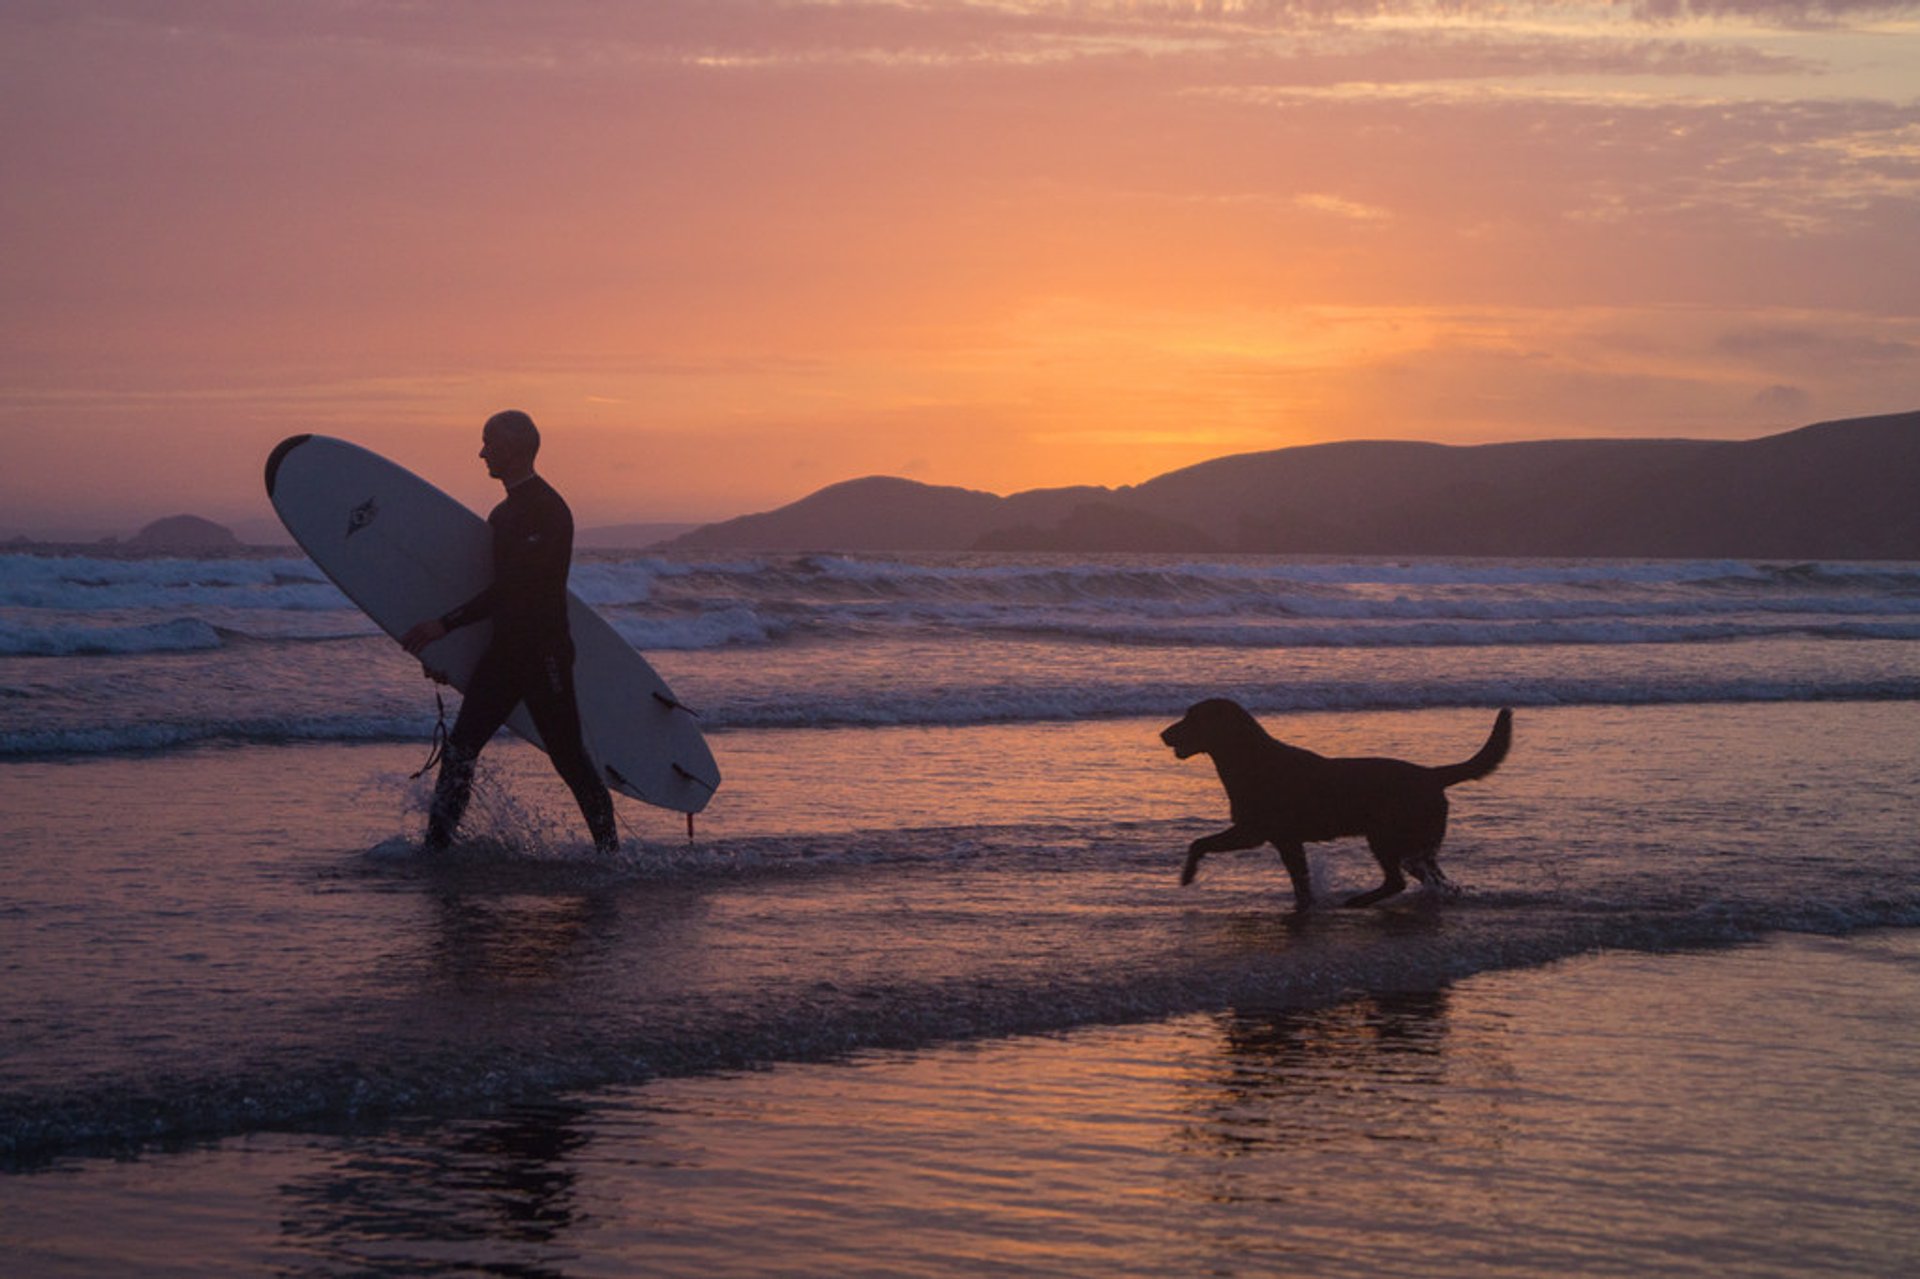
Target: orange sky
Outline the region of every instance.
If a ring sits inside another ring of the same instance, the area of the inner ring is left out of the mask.
[[[782,503],[835,480],[882,472],[1003,492],[1053,483],[1128,483],[1221,453],[1356,436],[1471,442],[1577,434],[1751,436],[1824,418],[1920,408],[1920,4],[1761,0],[1600,4],[1058,0],[938,3],[726,0],[381,3],[120,2],[5,5],[0,30],[0,532],[130,528],[180,510],[232,520],[263,515],[259,467],[274,441],[300,430],[339,434],[389,453],[483,510],[496,493],[473,456],[485,414],[509,405],[531,410],[548,434],[544,464],[584,524],[723,516]]]

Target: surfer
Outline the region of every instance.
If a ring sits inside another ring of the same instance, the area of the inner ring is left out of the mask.
[[[573,679],[574,648],[567,617],[567,583],[573,536],[571,511],[557,491],[533,470],[540,437],[530,415],[513,409],[494,414],[484,425],[481,456],[491,477],[501,481],[507,494],[488,516],[493,542],[493,581],[478,595],[439,617],[417,623],[400,638],[407,652],[415,656],[451,631],[488,618],[493,622],[492,640],[477,665],[446,743],[430,812],[425,844],[429,851],[445,850],[467,806],[477,756],[519,703],[524,703],[555,767],[576,798],[598,851],[617,851],[618,836],[611,796],[585,751]]]

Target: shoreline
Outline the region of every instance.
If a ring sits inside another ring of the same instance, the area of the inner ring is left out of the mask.
[[[0,1063],[0,1134],[22,1159],[282,1127],[328,1132],[380,1115],[471,1113],[556,1092],[823,1060],[863,1047],[899,1050],[1157,1019],[1263,1002],[1301,1010],[1503,970],[1530,971],[1585,952],[1681,953],[1785,933],[1845,937],[1878,927],[1920,927],[1920,885],[1891,881],[1912,708],[1796,705],[1658,714],[1568,708],[1527,718],[1511,765],[1458,795],[1445,863],[1466,896],[1441,902],[1414,890],[1376,910],[1296,913],[1271,853],[1214,858],[1190,890],[1175,884],[1182,848],[1223,820],[1212,770],[1179,766],[1155,747],[1152,721],[849,732],[752,731],[729,737],[730,796],[691,846],[666,818],[629,827],[625,854],[613,864],[590,857],[567,795],[534,748],[504,741],[488,752],[469,842],[444,862],[413,856],[426,793],[418,746],[310,744],[0,766],[7,809],[38,838],[0,852],[15,909],[1,915],[18,1003],[14,1048]],[[1362,753],[1386,743],[1416,759],[1451,759],[1485,732],[1477,711],[1314,716],[1300,738],[1332,753]],[[1313,874],[1329,900],[1373,885],[1365,848],[1347,841],[1312,847]],[[85,885],[85,907],[55,909]]]
[[[1906,1059],[1920,1005],[1920,933],[1907,929],[1834,940],[1787,935],[1708,954],[1596,954],[1310,1009],[1229,1011],[935,1047],[593,1090],[455,1119],[402,1118],[345,1135],[260,1133],[127,1160],[68,1160],[46,1173],[0,1175],[8,1239],[22,1279],[68,1274],[167,1273],[160,1257],[207,1276],[292,1267],[309,1274],[405,1274],[425,1265],[546,1267],[540,1273],[787,1273],[800,1257],[815,1272],[960,1273],[1255,1273],[1432,1275],[1806,1273],[1808,1267],[1891,1277],[1920,1256],[1920,1231],[1903,1208],[1920,1189],[1920,1168],[1898,1156],[1920,1138],[1920,1080]],[[1823,1170],[1815,1199],[1802,1179],[1809,1165]],[[97,1232],[103,1218],[138,1230]]]

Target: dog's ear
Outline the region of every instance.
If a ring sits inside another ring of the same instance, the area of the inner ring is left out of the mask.
[[[1252,715],[1236,702],[1225,698],[1213,698],[1198,704],[1193,710],[1199,717],[1212,724],[1223,726],[1247,724],[1254,721]]]

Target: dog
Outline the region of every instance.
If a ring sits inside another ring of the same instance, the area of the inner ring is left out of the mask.
[[[1407,875],[1438,888],[1453,888],[1436,864],[1448,817],[1447,787],[1489,776],[1507,756],[1512,736],[1512,710],[1500,709],[1489,737],[1476,755],[1462,763],[1434,768],[1390,758],[1330,758],[1273,739],[1245,709],[1229,699],[1200,701],[1159,735],[1182,761],[1201,753],[1211,756],[1228,797],[1232,827],[1191,843],[1180,878],[1182,886],[1192,884],[1200,862],[1208,853],[1252,848],[1271,842],[1291,878],[1297,909],[1306,910],[1314,902],[1304,844],[1364,835],[1385,876],[1382,886],[1347,899],[1347,907],[1367,907],[1404,891]]]

